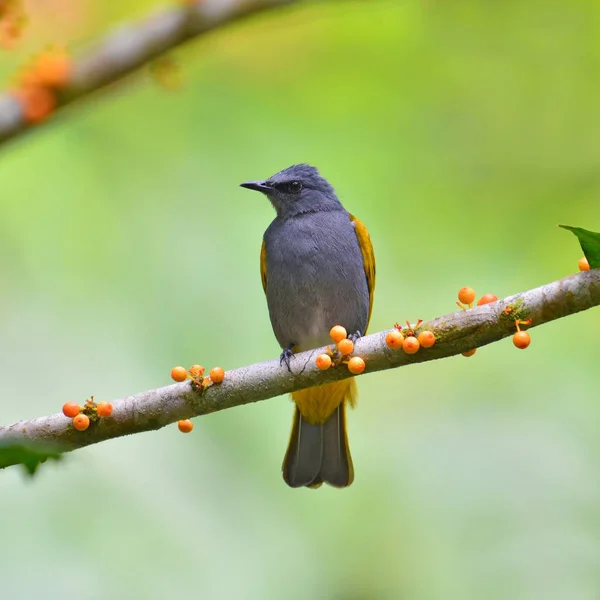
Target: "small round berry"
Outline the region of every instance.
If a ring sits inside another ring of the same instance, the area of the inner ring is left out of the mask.
[[[347,338],[347,332],[345,328],[339,325],[335,325],[330,331],[330,336],[333,342],[337,344],[343,339]]]
[[[73,418],[79,414],[82,410],[81,406],[74,402],[68,402],[63,405],[62,410],[63,413],[66,417]]]
[[[358,357],[352,357],[349,361],[347,366],[350,372],[356,375],[362,373],[365,369],[365,362],[362,358]]]
[[[387,346],[392,349],[401,349],[403,346],[404,337],[401,332],[396,329],[393,329],[387,333],[385,340]]]
[[[497,296],[493,294],[486,294],[480,298],[479,299],[477,303],[477,306],[479,306],[494,302],[498,300]]]
[[[590,270],[590,266],[588,261],[586,257],[582,257],[578,262],[578,267],[580,271],[586,271]]]
[[[0,22],[0,46],[2,49],[9,50],[15,46],[22,33],[23,27],[23,19],[17,14],[11,15],[7,7],[9,6],[5,4],[2,11],[2,19]]]
[[[352,341],[352,340],[345,338],[340,341],[337,345],[338,350],[340,351],[342,355],[348,355],[352,353],[354,349],[354,345]]]
[[[26,86],[14,91],[13,94],[21,105],[25,121],[31,124],[40,122],[47,118],[56,108],[57,101],[54,93],[50,90],[42,86],[35,85]]]
[[[104,401],[97,404],[97,413],[98,417],[108,417],[112,414],[113,408],[112,404]]]
[[[36,61],[33,68],[37,75],[39,81],[42,85],[57,88],[64,86],[68,81],[71,71],[72,62],[69,56],[66,52],[57,50],[51,50],[39,56]]]
[[[86,414],[82,413],[77,415],[73,419],[73,425],[75,429],[79,431],[83,431],[87,429],[90,424],[90,419]]]
[[[199,365],[195,364],[197,365],[193,365],[189,368],[189,372],[192,377],[201,377],[204,375],[205,369],[202,365]]]
[[[187,372],[184,367],[178,366],[172,369],[171,373],[171,377],[174,381],[178,382],[182,382],[186,380],[188,375]]]
[[[193,429],[194,426],[191,420],[187,419],[185,420],[179,420],[177,424],[178,426],[179,431],[183,433],[190,433]]]
[[[210,372],[210,379],[216,384],[217,384],[221,383],[224,379],[225,375],[225,371],[220,367],[213,367]]]
[[[425,330],[418,334],[418,340],[422,348],[429,348],[434,345],[436,340],[435,335],[430,330]]]
[[[404,339],[403,346],[403,350],[408,354],[413,354],[417,352],[420,348],[420,344],[417,338],[413,336],[409,336]]]
[[[458,298],[461,303],[466,304],[471,304],[474,302],[476,295],[475,291],[469,287],[464,287],[459,290],[458,294]]]
[[[473,349],[462,353],[462,355],[466,357],[470,357],[474,355],[476,353],[476,349]]]
[[[530,334],[525,331],[519,331],[514,334],[513,338],[513,342],[516,347],[520,349],[524,349],[528,347],[531,341]]]
[[[321,370],[325,370],[329,369],[332,363],[331,357],[327,354],[324,353],[319,355],[316,358],[316,366]]]

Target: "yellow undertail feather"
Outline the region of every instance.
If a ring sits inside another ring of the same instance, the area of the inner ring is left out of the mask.
[[[347,487],[353,482],[354,474],[352,461],[347,438],[345,414],[346,403],[353,407],[356,401],[357,389],[355,379],[351,379],[306,389],[291,394],[296,406],[290,439],[282,468],[284,481],[292,487],[318,487],[324,482],[337,487]]]
[[[309,388],[294,392],[291,395],[292,399],[298,407],[305,421],[311,424],[325,423],[339,405],[344,401],[348,402],[353,409],[355,405],[357,396],[357,386],[354,378],[350,378],[342,381]]]

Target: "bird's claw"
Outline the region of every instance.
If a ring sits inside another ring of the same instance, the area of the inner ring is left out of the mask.
[[[352,344],[356,343],[357,340],[362,337],[362,334],[360,330],[357,330],[357,331],[348,335],[348,339],[349,339],[354,343]]]
[[[291,344],[291,345],[284,349],[280,356],[280,367],[285,363],[286,367],[291,374],[290,360],[294,357],[293,348],[295,344]]]

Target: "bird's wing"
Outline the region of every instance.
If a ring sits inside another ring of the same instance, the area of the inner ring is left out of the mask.
[[[260,265],[261,279],[264,292],[266,293],[267,285],[267,277],[266,254],[266,246],[263,238],[260,255]]]
[[[376,268],[374,252],[369,233],[365,225],[353,215],[350,213],[350,219],[355,229],[361,251],[363,258],[364,267],[369,291],[369,312],[367,326],[371,316],[376,276]],[[263,275],[263,285],[266,285],[266,270]]]

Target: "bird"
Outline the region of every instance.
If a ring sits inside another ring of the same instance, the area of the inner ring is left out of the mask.
[[[296,352],[330,344],[329,332],[334,325],[342,325],[354,340],[366,333],[372,310],[375,281],[375,257],[369,233],[364,224],[344,208],[333,188],[315,167],[303,163],[293,165],[264,180],[243,182],[240,186],[263,193],[275,208],[276,216],[264,233],[260,254],[260,272],[274,334],[282,350],[279,363],[291,371],[290,364]],[[283,480],[292,488],[304,487],[317,488],[324,483],[340,488],[350,486],[355,478],[346,429],[346,405],[355,406],[357,394],[355,378],[343,380],[292,392],[295,409],[289,444],[282,465]]]

